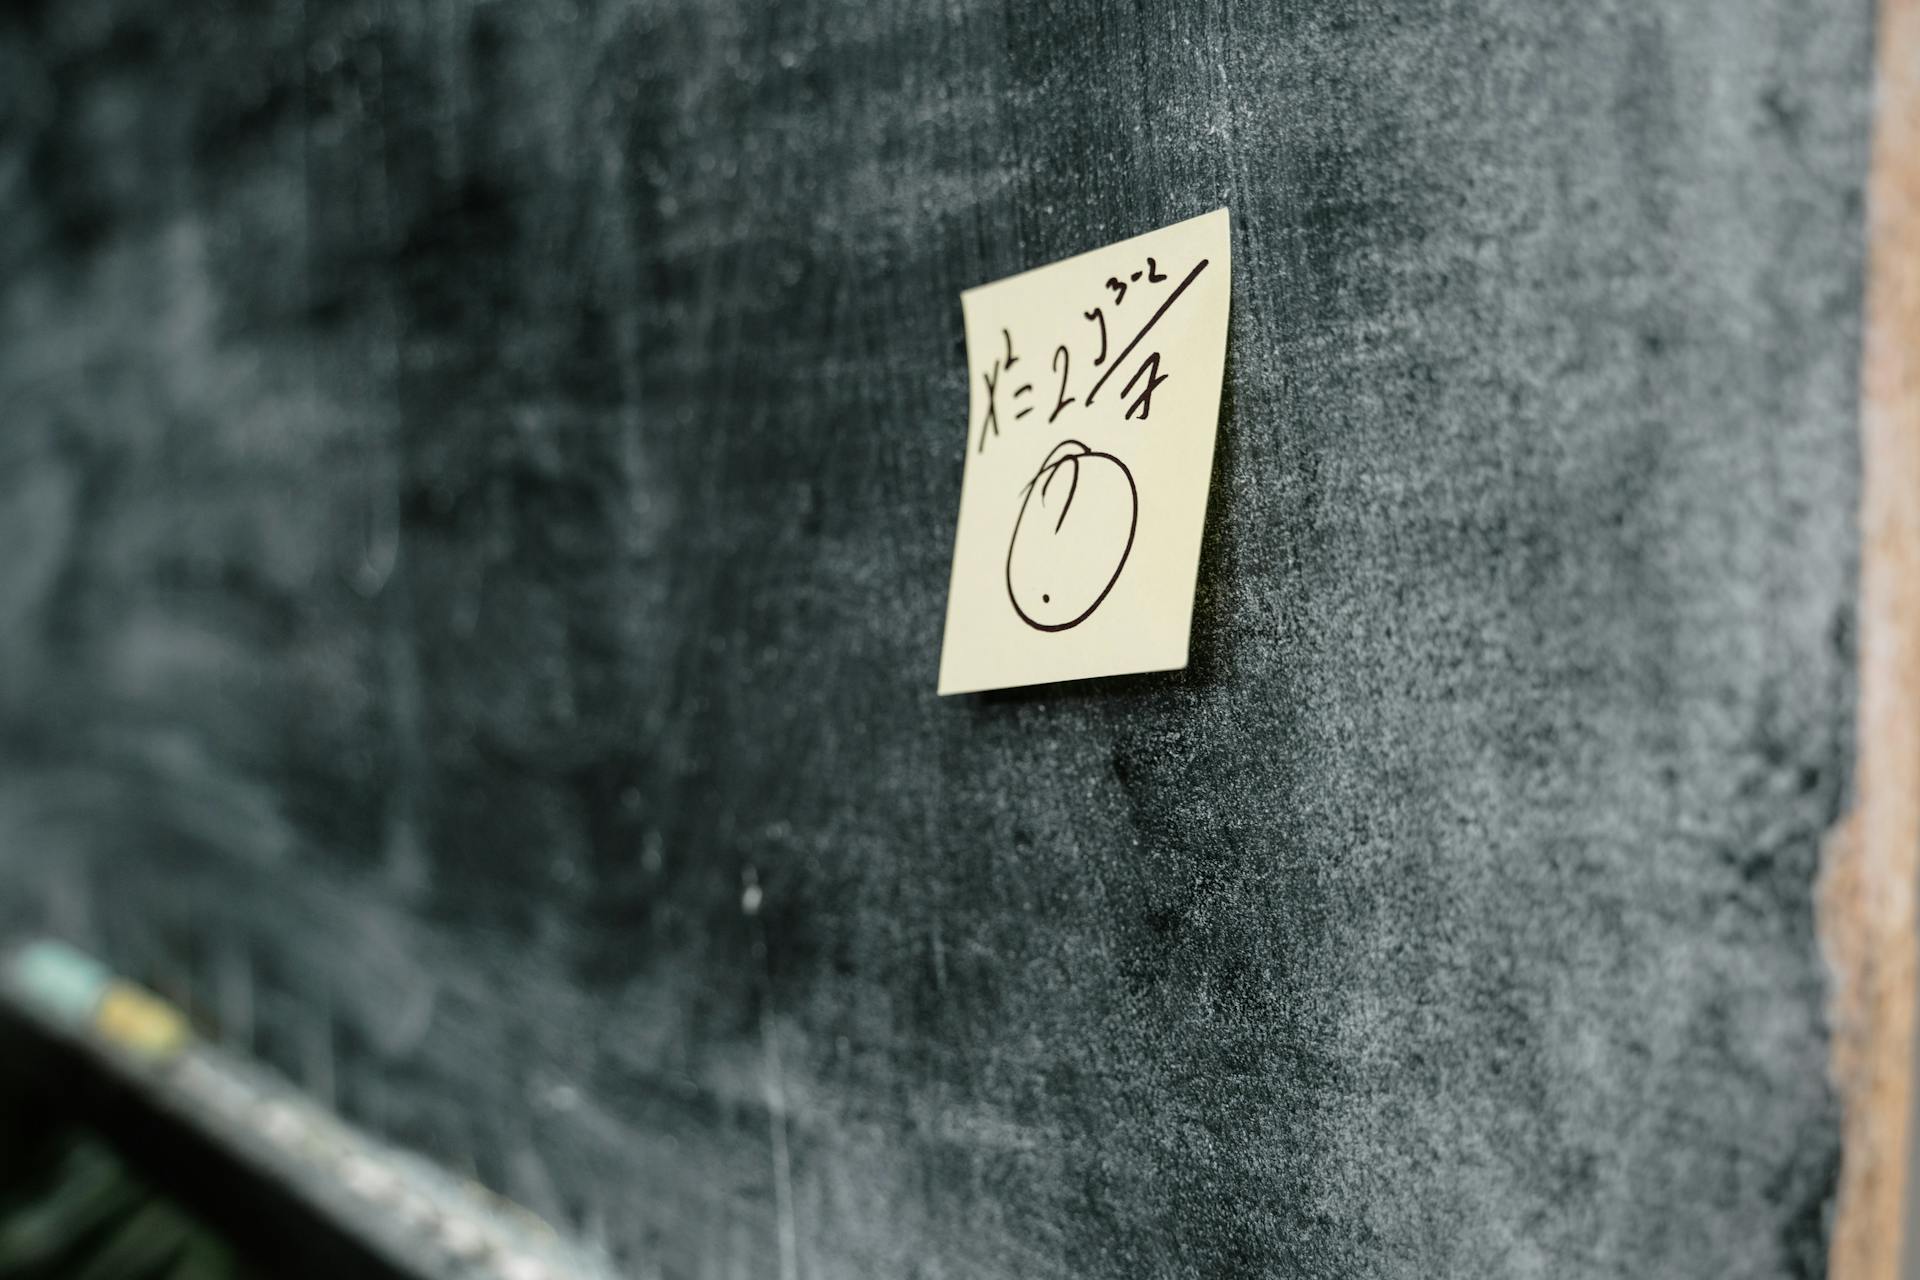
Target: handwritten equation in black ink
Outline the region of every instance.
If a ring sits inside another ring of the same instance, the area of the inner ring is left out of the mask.
[[[1202,258],[1172,291],[1086,394],[1086,403],[1090,406],[1101,388],[1117,369],[1124,364],[1133,351],[1173,305],[1209,265],[1209,260]],[[1152,379],[1144,396],[1149,397],[1161,378]],[[1158,367],[1158,352],[1153,357],[1156,372]],[[1130,381],[1123,395],[1132,388]]]
[[[1111,301],[1081,312],[1082,317],[1097,329],[1098,349],[1091,357],[1091,366],[1101,371],[1082,397],[1069,393],[1074,355],[1070,342],[1061,342],[1053,348],[1051,371],[1059,377],[1053,404],[1045,420],[1051,424],[1072,406],[1091,407],[1113,374],[1128,366],[1146,338],[1209,265],[1209,259],[1201,258],[1161,300],[1153,312],[1115,356],[1110,351],[1108,306],[1119,312],[1132,289],[1161,284],[1171,278],[1153,257],[1146,257],[1144,266],[1125,275],[1108,276],[1103,287],[1112,292]],[[1019,361],[1011,328],[1001,328],[1001,352],[981,374],[985,403],[980,422],[976,452],[985,452],[990,438],[999,439],[1002,384],[1012,384],[1005,376]],[[1128,398],[1122,421],[1149,421],[1154,393],[1174,375],[1163,367],[1163,351],[1154,348],[1142,355],[1122,384],[1122,396]],[[1012,420],[1018,422],[1033,413],[1037,405],[1027,399],[1036,391],[1031,380],[1006,387]]]

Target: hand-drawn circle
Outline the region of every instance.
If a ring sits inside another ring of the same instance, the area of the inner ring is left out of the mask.
[[[1080,441],[1069,439],[1057,444],[1023,489],[1022,503],[1010,539],[1005,572],[1009,599],[1020,620],[1042,632],[1059,632],[1077,626],[1098,609],[1113,589],[1130,555],[1138,523],[1138,491],[1130,471],[1116,456],[1093,450]],[[1057,582],[1047,572],[1050,551],[1063,536],[1084,544],[1090,539],[1105,542],[1112,550],[1110,571],[1105,567],[1108,557],[1096,557],[1097,570],[1078,581]],[[1109,487],[1108,499],[1090,519],[1106,517],[1100,525],[1086,525],[1084,520],[1069,531],[1067,521],[1083,481]],[[1056,510],[1049,503],[1057,479],[1067,484]],[[1031,550],[1034,554],[1022,557],[1023,571],[1016,573],[1016,551]],[[1125,506],[1124,536],[1114,513]],[[1122,481],[1125,501],[1118,501]]]

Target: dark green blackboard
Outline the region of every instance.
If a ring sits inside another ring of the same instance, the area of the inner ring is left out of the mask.
[[[1861,224],[1870,35],[1866,0],[1424,4],[439,3],[42,3],[0,17],[0,926],[59,932],[157,985],[343,1110],[615,1248],[638,1276],[1810,1276],[1820,1273],[1838,1146],[1810,900],[1817,846],[1848,788]],[[959,290],[1225,204],[1233,212],[1233,337],[1190,671],[939,701],[933,689],[966,414]]]

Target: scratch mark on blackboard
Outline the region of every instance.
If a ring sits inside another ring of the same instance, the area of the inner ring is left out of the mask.
[[[760,1028],[765,1066],[764,1089],[767,1106],[780,1257],[779,1280],[798,1280],[797,1231],[793,1201],[791,1155],[788,1141],[784,1076],[774,1016],[771,972],[764,920],[758,915],[763,896],[755,871],[748,867],[744,876],[743,908],[754,920],[754,947],[760,967],[759,978],[761,989]]]

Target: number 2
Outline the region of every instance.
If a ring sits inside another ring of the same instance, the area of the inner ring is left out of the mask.
[[[1069,397],[1065,393],[1070,367],[1070,353],[1065,345],[1056,346],[1052,366],[1060,375],[1060,386],[1056,404],[1049,417],[1049,424],[1067,407],[1076,401],[1074,397]]]

